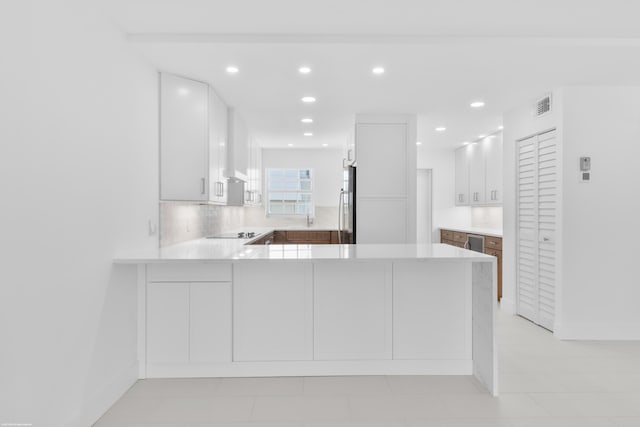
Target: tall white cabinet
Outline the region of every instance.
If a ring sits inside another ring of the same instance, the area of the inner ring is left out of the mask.
[[[417,177],[416,150],[416,115],[356,115],[355,148],[357,155],[356,164],[357,168],[356,191],[356,235],[357,243],[414,243],[416,239],[416,181]]]

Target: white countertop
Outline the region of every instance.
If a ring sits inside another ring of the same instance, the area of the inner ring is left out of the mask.
[[[484,228],[474,227],[469,227],[447,226],[439,226],[439,229],[449,230],[481,235],[496,237],[503,237],[503,231],[501,230]]]
[[[277,260],[353,260],[387,259],[389,260],[442,259],[476,261],[483,261],[492,260],[491,256],[443,244],[385,244],[329,245],[325,244],[315,245],[244,245],[253,239],[199,239],[162,248],[145,251],[135,251],[119,254],[113,262],[134,264],[147,263],[208,261]]]

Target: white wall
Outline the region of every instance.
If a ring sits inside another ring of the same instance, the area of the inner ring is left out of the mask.
[[[418,155],[417,164],[419,169],[432,169],[432,197],[433,215],[432,219],[433,229],[432,238],[434,242],[439,242],[440,238],[438,228],[449,226],[467,227],[471,225],[471,208],[467,207],[455,207],[455,152],[450,149],[431,148],[424,145],[418,148]]]
[[[560,337],[580,339],[640,339],[640,293],[638,263],[640,232],[638,221],[640,210],[638,163],[640,156],[640,87],[613,87],[591,88],[563,88],[564,107],[563,112],[564,138],[563,163],[563,200],[564,218],[562,231],[563,251],[563,284],[560,327]],[[578,182],[579,160],[580,156],[591,156],[593,181],[587,184]]]
[[[123,34],[94,15],[94,2],[81,0],[43,1],[11,2],[11,9],[0,14],[0,49],[3,53],[0,83],[0,182],[3,204],[0,214],[2,245],[0,279],[0,423],[31,423],[35,426],[88,426],[137,379],[136,350],[136,310],[135,267],[113,267],[112,258],[119,250],[130,246],[155,247],[158,236],[148,236],[148,219],[157,224],[157,80],[155,71],[127,47]]]
[[[566,339],[640,339],[640,290],[637,270],[634,265],[638,254],[637,243],[640,239],[637,219],[640,208],[636,164],[640,154],[640,87],[572,87],[554,91],[554,114],[540,119],[534,119],[528,106],[507,113],[504,118],[505,134],[505,238],[503,243],[504,265],[504,300],[513,302],[515,290],[515,140],[557,126],[561,153],[561,203],[558,246],[558,279],[557,314],[555,332],[558,337]],[[593,181],[587,184],[578,182],[578,164],[580,156],[592,156]]]
[[[274,168],[309,168],[313,169],[313,192],[314,204],[318,206],[337,207],[339,200],[339,192],[343,185],[342,151],[335,149],[265,149],[263,151],[263,169]],[[266,175],[264,182],[266,187]]]

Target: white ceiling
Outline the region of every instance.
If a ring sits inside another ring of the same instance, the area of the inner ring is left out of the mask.
[[[356,112],[418,113],[418,138],[425,146],[452,147],[498,129],[503,111],[533,101],[555,87],[567,85],[640,85],[640,2],[616,0],[602,1],[438,0],[322,0],[238,0],[220,1],[186,0],[104,0],[105,10],[128,35],[130,42],[159,69],[210,82],[225,101],[244,115],[256,139],[264,146],[320,147],[324,143],[337,147],[345,142]],[[387,72],[379,78],[370,74],[373,65],[383,65]],[[488,103],[481,111],[469,108],[469,102],[480,99]],[[318,99],[312,106],[301,103],[300,97],[311,94]],[[224,71],[229,64],[237,65],[241,71],[232,77]],[[303,64],[314,69],[310,75],[300,75],[296,70]],[[299,122],[304,115],[315,118],[310,126]],[[447,131],[439,134],[432,129],[446,125]],[[314,133],[313,137],[301,136],[306,130]]]

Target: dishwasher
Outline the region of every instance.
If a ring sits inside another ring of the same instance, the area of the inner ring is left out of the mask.
[[[484,253],[484,236],[468,234],[467,236],[467,240],[465,243],[465,248],[477,252]]]

